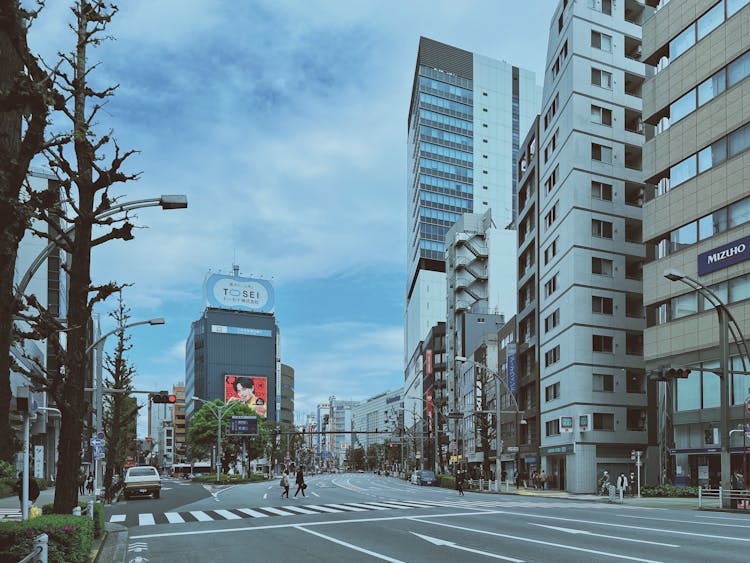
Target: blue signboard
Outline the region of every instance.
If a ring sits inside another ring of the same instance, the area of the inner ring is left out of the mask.
[[[721,246],[698,255],[698,275],[701,276],[730,266],[741,262],[750,259],[750,236],[748,236]]]
[[[515,343],[509,343],[506,349],[507,351],[507,382],[511,393],[514,394],[517,392],[517,359]]]

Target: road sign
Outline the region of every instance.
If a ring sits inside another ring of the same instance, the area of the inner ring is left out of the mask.
[[[509,452],[513,453],[515,452],[519,452],[519,447],[517,446],[510,446],[506,448],[506,451]]]
[[[101,440],[103,440],[105,439],[105,435],[104,432],[98,432],[96,437]]]
[[[229,435],[248,436],[257,436],[258,432],[257,418],[254,416],[231,416],[230,423]]]
[[[104,456],[104,448],[103,444],[101,445],[94,446],[93,453],[93,459],[95,460],[102,459]]]
[[[93,447],[99,447],[103,446],[105,442],[103,439],[95,438],[91,438],[90,441],[90,445]]]
[[[745,407],[747,412],[750,413],[750,397],[747,397],[745,401]]]

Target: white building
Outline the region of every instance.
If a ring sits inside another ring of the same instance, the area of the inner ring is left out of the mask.
[[[403,408],[402,395],[403,389],[383,392],[357,404],[352,409],[352,426],[360,446],[367,450],[371,445],[383,443],[392,437],[388,432],[394,431],[393,417],[390,413],[394,413]]]

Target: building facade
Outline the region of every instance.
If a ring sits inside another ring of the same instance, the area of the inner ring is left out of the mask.
[[[352,409],[352,428],[360,445],[367,451],[370,446],[384,443],[391,438],[388,420],[388,411],[395,406],[399,408],[403,407],[402,400],[403,388],[391,391],[385,391],[355,405]]]
[[[407,121],[408,147],[407,209],[409,230],[404,347],[405,373],[420,344],[432,327],[446,320],[445,235],[463,213],[483,213],[492,208],[494,221],[503,228],[514,221],[516,205],[516,186],[513,172],[521,131],[525,130],[538,112],[540,92],[533,73],[504,62],[479,55],[421,36]],[[511,245],[506,251],[510,256],[514,250]]]
[[[593,492],[604,469],[613,474],[631,469],[630,451],[647,447],[647,401],[643,355],[642,270],[645,254],[642,238],[642,201],[644,190],[642,163],[643,126],[641,95],[647,71],[641,60],[641,22],[652,10],[635,0],[621,2],[560,0],[551,22],[539,136],[539,168],[538,215],[535,257],[538,273],[538,329],[540,365],[541,433],[541,468],[570,492]]]
[[[185,386],[184,382],[179,382],[173,386],[172,392],[175,396],[176,400],[172,407],[172,425],[174,429],[174,454],[175,462],[183,462],[187,453],[186,432],[186,403]]]
[[[644,354],[648,369],[656,371],[669,367],[692,369],[688,378],[658,383],[659,410],[660,469],[666,479],[681,484],[718,486],[721,472],[720,447],[728,444],[732,471],[742,473],[743,463],[743,403],[750,394],[750,376],[736,372],[727,377],[730,436],[720,435],[721,382],[714,372],[719,366],[719,330],[713,305],[690,285],[665,278],[665,270],[677,270],[711,291],[723,301],[745,336],[750,328],[750,263],[747,251],[750,234],[750,116],[746,103],[750,96],[750,6],[748,0],[674,0],[660,4],[651,0],[646,3],[658,9],[643,27],[643,55],[646,62],[656,67],[658,72],[644,85],[643,120],[657,129],[644,146],[644,168],[647,181],[656,187],[653,199],[644,205],[644,236],[649,252],[644,271],[644,303],[648,314]],[[750,364],[743,364],[737,347],[730,338],[730,369],[750,371]]]
[[[294,425],[294,389],[295,373],[294,368],[285,364],[281,364],[280,373],[280,407],[279,420],[281,424],[292,426]]]

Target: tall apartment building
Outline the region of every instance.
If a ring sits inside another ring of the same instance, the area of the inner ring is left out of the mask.
[[[293,367],[282,363],[280,368],[279,401],[279,423],[290,426],[295,424],[294,415],[294,392],[295,372]]]
[[[176,399],[172,409],[172,425],[174,429],[174,452],[175,462],[181,462],[185,457],[187,453],[186,445],[186,405],[185,386],[184,382],[179,382],[173,386],[172,393],[175,395]]]
[[[513,222],[516,208],[516,187],[513,173],[520,137],[538,111],[541,95],[533,73],[504,62],[421,37],[418,52],[408,118],[408,183],[407,192],[408,254],[404,361],[405,373],[417,349],[433,326],[446,320],[445,234],[463,213],[483,213],[490,209],[495,222],[501,229]],[[509,286],[497,295],[499,301],[510,295],[509,311],[516,309],[513,302],[514,290]],[[510,246],[506,251],[510,256],[514,250]]]
[[[631,450],[646,448],[647,402],[643,357],[642,266],[645,255],[641,234],[643,179],[641,152],[644,139],[641,115],[641,90],[646,73],[641,54],[641,22],[650,9],[637,0],[616,2],[604,0],[573,1],[561,0],[551,21],[540,128],[540,148],[536,266],[540,291],[537,322],[540,353],[541,466],[558,486],[572,492],[593,492],[603,469],[613,473],[631,470]]]
[[[648,326],[645,332],[645,360],[650,370],[671,367],[692,369],[688,378],[659,384],[662,417],[660,428],[661,468],[667,479],[683,484],[718,486],[720,477],[720,448],[728,443],[733,471],[742,471],[743,433],[739,430],[720,436],[720,379],[714,372],[719,366],[719,331],[713,306],[689,285],[664,278],[665,270],[676,269],[715,293],[724,302],[746,336],[750,328],[750,214],[750,79],[750,2],[746,0],[672,0],[660,6],[652,0],[646,3],[659,8],[643,27],[643,58],[659,71],[644,85],[643,120],[657,127],[657,134],[645,144],[643,154],[646,180],[657,187],[654,199],[644,205],[644,236],[650,252],[644,270],[644,297]],[[750,376],[734,373],[728,378],[729,429],[737,429],[743,422],[742,404],[750,394]],[[730,338],[731,369],[750,371],[750,362],[744,368],[736,347]]]

